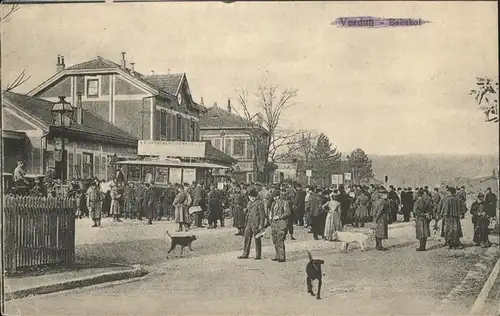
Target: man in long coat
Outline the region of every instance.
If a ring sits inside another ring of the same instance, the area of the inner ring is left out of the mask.
[[[246,229],[245,216],[245,209],[247,205],[247,198],[245,194],[241,190],[241,185],[236,184],[231,198],[232,202],[233,226],[238,229],[236,236],[243,236]]]
[[[420,243],[419,247],[415,250],[420,251],[425,251],[427,238],[430,237],[430,229],[429,225],[432,218],[432,205],[430,199],[426,199],[424,190],[420,189],[417,193],[418,197],[414,205],[413,211],[415,216],[415,220],[416,236]]]
[[[299,226],[304,226],[305,206],[305,201],[306,193],[302,187],[300,183],[298,183],[297,186],[296,196],[295,200],[296,212],[296,224]]]
[[[388,198],[390,205],[390,215],[388,219],[388,223],[391,224],[397,221],[398,208],[400,204],[400,200],[397,193],[392,185],[390,185],[388,194]]]
[[[487,188],[487,192],[485,197],[485,201],[486,205],[485,206],[485,210],[487,214],[490,218],[496,217],[496,209],[498,200],[496,195],[493,193],[491,188]],[[498,218],[497,221],[499,220]]]
[[[192,192],[193,196],[193,206],[200,206],[200,207],[202,211],[194,213],[193,215],[194,219],[194,225],[197,227],[202,227],[203,217],[203,211],[205,207],[201,207],[203,203],[204,205],[205,193],[204,189],[201,183],[197,183]]]
[[[93,227],[101,227],[102,207],[103,195],[97,188],[97,184],[92,181],[91,186],[87,192],[87,206],[91,217],[94,223]]]
[[[456,195],[456,189],[452,187],[448,187],[448,194],[441,202],[441,207],[440,212],[443,219],[443,226],[442,237],[444,237],[449,248],[452,249],[463,248],[460,242],[460,238],[463,237],[460,220],[466,211],[466,207],[464,203]]]
[[[112,184],[111,186],[110,184],[111,190],[110,194],[111,198],[111,206],[110,211],[113,216],[113,220],[119,222],[121,222],[120,218],[121,212],[120,200],[122,196],[119,192],[119,191],[116,184]]]
[[[189,230],[188,225],[188,221],[187,217],[188,215],[186,209],[186,204],[188,199],[188,195],[187,191],[181,183],[178,187],[178,192],[173,203],[175,210],[175,221],[178,225],[177,231],[182,231],[184,226],[187,232]]]
[[[276,252],[276,257],[271,260],[281,262],[286,262],[285,245],[285,241],[287,226],[287,222],[288,218],[291,214],[289,203],[281,196],[286,194],[286,191],[282,190],[281,195],[278,193],[274,193],[274,201],[271,208],[271,228],[273,244],[274,244]]]
[[[210,188],[212,188],[211,189],[208,195],[208,201],[207,205],[208,211],[208,220],[209,224],[208,229],[211,229],[216,228],[217,224],[217,219],[218,221],[221,217],[222,207],[222,200],[220,190],[219,190],[212,184]]]
[[[142,190],[142,199],[144,216],[148,219],[148,225],[152,225],[152,220],[155,209],[155,202],[154,197],[155,199],[154,189],[150,183],[145,183],[145,187],[143,192]]]
[[[411,212],[413,209],[414,199],[412,190],[409,186],[403,196],[403,193],[402,196],[401,200],[402,206],[402,211],[404,219],[404,222],[409,222],[411,214]]]
[[[378,199],[373,202],[373,213],[374,221],[376,225],[375,233],[376,245],[376,249],[380,251],[384,251],[388,249],[382,246],[382,240],[388,239],[388,217],[390,212],[387,191],[382,186],[378,191],[380,195]]]
[[[491,243],[489,241],[489,215],[486,211],[486,207],[485,198],[483,193],[479,193],[476,201],[472,204],[470,212],[472,215],[472,220],[474,227],[474,235],[473,240],[476,246],[481,246],[484,248],[490,247]]]
[[[262,242],[261,238],[255,238],[256,235],[264,229],[265,221],[266,217],[264,204],[262,200],[258,198],[258,193],[256,189],[251,189],[249,193],[249,198],[250,202],[248,203],[246,215],[246,222],[244,235],[245,237],[244,244],[244,248],[243,255],[238,257],[238,259],[246,259],[249,257],[252,239],[253,237],[255,240],[256,255],[255,258],[256,260],[260,260],[262,251]]]
[[[320,189],[316,189],[316,192],[314,193],[311,192],[309,198],[309,202],[308,200],[310,210],[311,228],[313,235],[314,240],[319,240],[318,236],[323,236],[324,232],[324,213],[319,194],[323,191]]]
[[[354,226],[357,227],[364,227],[366,221],[369,213],[368,209],[370,201],[364,190],[360,190],[358,197],[356,198],[355,205],[356,208],[354,216]]]

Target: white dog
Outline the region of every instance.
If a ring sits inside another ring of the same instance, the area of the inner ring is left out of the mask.
[[[365,251],[367,247],[367,244],[369,240],[373,239],[373,235],[372,233],[366,234],[368,233],[358,232],[339,231],[335,233],[336,235],[335,241],[338,241],[342,243],[341,246],[341,250],[346,252],[350,244],[354,243],[358,243],[360,246],[361,251]]]

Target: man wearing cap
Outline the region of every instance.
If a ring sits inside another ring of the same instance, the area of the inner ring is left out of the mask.
[[[406,189],[406,193],[402,194],[401,200],[403,217],[404,218],[404,222],[409,222],[412,209],[413,209],[414,199],[412,190],[411,186]]]
[[[445,237],[446,245],[451,249],[463,248],[460,239],[463,235],[460,220],[464,213],[465,215],[466,209],[465,204],[456,195],[456,189],[453,187],[448,187],[448,195],[442,199],[440,208],[441,218],[443,218],[442,229],[442,233],[441,237]]]
[[[459,191],[457,190],[458,191],[457,196],[462,202],[464,206],[465,205],[466,207],[467,196],[466,191],[464,186],[462,186]],[[461,218],[463,219],[465,214],[466,213],[464,213]]]
[[[430,199],[426,198],[425,195],[426,195],[423,189],[420,189],[417,193],[417,199],[414,205],[413,211],[415,216],[415,220],[416,236],[420,243],[419,247],[415,250],[420,251],[425,251],[427,238],[430,237],[430,229],[429,225],[432,218],[432,207]]]
[[[261,259],[262,246],[262,242],[261,238],[254,238],[264,228],[266,215],[263,201],[258,197],[258,193],[256,189],[252,188],[249,193],[249,202],[247,206],[246,217],[246,222],[244,234],[245,237],[244,242],[244,250],[242,255],[237,258],[240,259],[246,259],[249,257],[251,245],[252,238],[256,239],[255,240],[256,255],[255,257],[256,261]]]
[[[324,216],[324,212],[322,207],[320,194],[322,193],[322,190],[318,188],[315,192],[310,194],[309,200],[309,204],[311,219],[311,228],[313,235],[314,240],[319,240],[318,236],[323,236],[324,232],[324,225],[325,225],[324,221],[325,217]]]
[[[388,217],[390,212],[388,198],[388,194],[384,187],[380,187],[379,190],[380,197],[374,201],[373,208],[373,212],[374,221],[376,225],[375,234],[376,245],[376,249],[380,251],[384,251],[388,249],[382,246],[382,240],[388,239]]]
[[[300,183],[297,184],[297,189],[295,202],[296,208],[296,218],[295,218],[297,226],[304,226],[305,206],[305,201],[306,193],[303,189]]]
[[[397,221],[398,205],[399,207],[400,201],[398,195],[395,190],[394,186],[390,184],[389,188],[388,197],[390,205],[390,215],[388,219],[388,223],[391,224]]]
[[[274,191],[272,195],[274,200],[272,205],[270,214],[271,220],[271,228],[273,243],[275,246],[276,253],[276,257],[272,259],[273,261],[284,262],[286,261],[285,246],[285,241],[287,226],[287,222],[288,218],[291,214],[289,203],[281,196],[286,194],[285,190],[281,191],[281,195],[279,191]]]
[[[490,247],[491,243],[489,241],[489,223],[490,223],[488,214],[486,212],[486,208],[485,197],[483,193],[478,193],[477,200],[473,202],[470,212],[472,215],[472,220],[474,227],[474,234],[473,241],[476,246],[481,246],[484,248]]]

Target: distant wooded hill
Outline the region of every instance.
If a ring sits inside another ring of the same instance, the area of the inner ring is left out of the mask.
[[[373,170],[376,178],[383,181],[385,174],[390,178],[388,184],[396,186],[421,186],[425,185],[434,186],[439,184],[443,181],[448,183],[460,179],[474,179],[484,177],[492,176],[495,171],[498,176],[499,160],[498,155],[473,155],[463,156],[441,155],[426,155],[422,154],[389,156],[377,155],[369,155],[373,162]]]

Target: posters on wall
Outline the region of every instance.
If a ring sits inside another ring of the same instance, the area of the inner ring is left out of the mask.
[[[156,167],[156,183],[160,183],[164,184],[168,183],[169,169],[168,167]]]
[[[196,169],[192,168],[184,168],[183,171],[183,182],[186,183],[190,184],[196,181]]]
[[[171,184],[175,184],[176,183],[181,184],[182,182],[182,168],[170,168],[170,174],[169,179]]]

